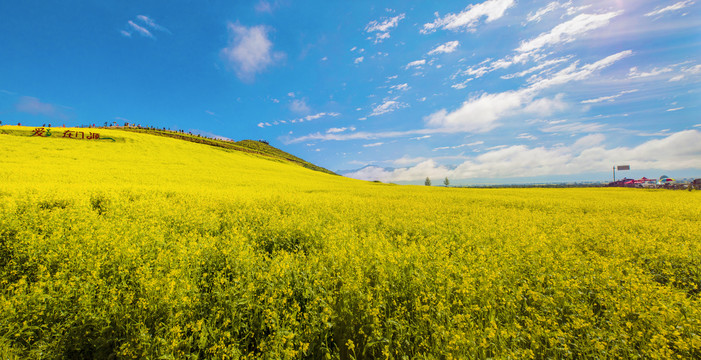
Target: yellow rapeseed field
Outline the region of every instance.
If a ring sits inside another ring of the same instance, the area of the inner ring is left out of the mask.
[[[623,189],[465,189],[369,183],[316,172],[288,162],[167,138],[116,130],[94,129],[102,139],[18,136],[0,133],[0,359],[120,358],[191,359],[701,359],[701,192]],[[5,132],[33,129],[3,126]]]

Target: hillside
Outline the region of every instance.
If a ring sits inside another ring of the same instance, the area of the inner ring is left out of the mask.
[[[331,171],[323,168],[260,141],[244,140],[237,142],[208,138],[190,134],[167,130],[129,127],[113,127],[108,128],[77,128],[71,129],[77,132],[81,131],[84,133],[108,131],[125,131],[167,137],[206,145],[234,151],[240,151],[265,156],[272,159],[281,160],[294,163],[306,168],[330,174],[335,174]],[[0,129],[0,134],[6,134],[18,136],[32,136],[35,128],[11,126],[6,126]],[[66,129],[62,128],[54,128],[52,129],[60,138]]]
[[[118,129],[53,129],[52,136],[16,136],[14,132],[34,129],[0,126],[0,352],[2,358],[88,358],[377,359],[504,359],[701,358],[701,242],[701,192],[615,189],[460,189],[419,186],[398,186],[360,181],[311,170],[256,142],[232,143],[251,152]]]
[[[174,138],[227,149],[252,153],[295,163],[303,167],[330,174],[334,174],[333,172],[324,168],[318,166],[260,141],[248,140],[244,140],[236,142],[207,138],[202,137],[185,133],[181,133],[173,131],[153,129],[127,128],[119,128],[123,130],[149,134]]]

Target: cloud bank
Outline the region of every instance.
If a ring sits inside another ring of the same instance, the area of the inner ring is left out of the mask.
[[[434,159],[425,160],[411,167],[390,170],[372,166],[344,175],[353,178],[365,180],[378,180],[386,182],[407,181],[420,181],[426,177],[437,178],[448,177],[452,179],[499,178],[514,178],[553,175],[565,175],[600,172],[609,170],[612,164],[625,163],[638,170],[655,169],[675,170],[676,169],[699,168],[699,160],[698,156],[701,152],[701,132],[697,130],[684,130],[660,139],[650,140],[634,147],[626,147],[606,148],[602,143],[605,139],[604,135],[594,134],[581,137],[570,146],[532,147],[521,145],[506,146],[469,159],[453,168],[438,164]]]
[[[472,30],[476,27],[478,22],[481,18],[486,17],[485,22],[491,22],[500,18],[505,14],[506,10],[515,5],[515,0],[488,0],[482,3],[470,5],[460,13],[454,14],[449,14],[443,17],[439,17],[431,23],[424,24],[421,33],[427,34],[435,31],[440,28],[440,29],[457,31],[463,29],[468,30]]]

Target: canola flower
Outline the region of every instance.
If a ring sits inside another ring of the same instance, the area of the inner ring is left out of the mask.
[[[451,189],[369,183],[316,172],[285,162],[156,136],[100,129],[100,134],[116,141],[102,142],[0,135],[0,358],[40,358],[387,359],[684,359],[701,358],[701,309],[698,290],[701,278],[701,193],[626,189]]]

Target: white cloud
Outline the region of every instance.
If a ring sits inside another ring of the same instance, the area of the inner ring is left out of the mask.
[[[359,56],[361,57],[358,57],[354,59],[354,63],[357,64],[363,62],[364,58],[364,56]]]
[[[528,133],[521,133],[515,138],[520,139],[533,140],[537,140],[537,137]]]
[[[339,113],[332,112],[330,113],[323,112],[312,115],[308,115],[305,117],[301,119],[298,119],[298,122],[302,122],[302,120],[309,121],[318,119],[327,116],[336,117],[340,115]]]
[[[564,57],[560,58],[549,60],[543,62],[538,65],[517,73],[501,76],[502,79],[509,79],[517,77],[522,77],[530,74],[558,64],[569,60],[572,57]]]
[[[431,55],[443,53],[450,53],[454,52],[459,45],[459,41],[449,41],[451,42],[446,42],[446,43],[439,46],[428,52],[428,55]]]
[[[580,102],[583,104],[596,103],[605,102],[603,101],[612,102],[620,96],[620,93],[616,95],[607,96],[599,97],[594,99],[584,100]]]
[[[425,136],[413,137],[415,138],[410,138],[410,140],[419,140],[426,139],[431,137],[431,135],[423,135]]]
[[[365,31],[369,33],[375,32],[375,43],[378,43],[390,37],[389,31],[398,26],[400,20],[404,19],[405,14],[402,14],[386,19],[380,22],[376,21],[372,21],[365,27]]]
[[[568,5],[567,10],[567,15],[573,15],[583,10],[585,10],[591,7],[591,4],[587,5],[577,6],[570,6],[572,5],[572,1],[568,1],[566,5]]]
[[[379,180],[384,182],[397,181],[409,181],[421,179],[425,179],[427,176],[434,179],[443,178],[445,174],[450,170],[447,167],[439,165],[433,160],[429,159],[421,162],[413,167],[391,170],[387,170],[383,168],[375,166],[368,166],[356,172],[344,175],[345,176],[358,179],[367,180]]]
[[[572,145],[572,149],[576,151],[580,151],[586,149],[599,145],[604,142],[606,138],[605,135],[596,133],[598,134],[591,134],[584,136],[580,138]]]
[[[221,50],[221,55],[227,63],[235,72],[240,79],[246,81],[253,81],[256,73],[260,73],[270,66],[284,57],[284,53],[272,51],[273,44],[268,38],[268,28],[262,25],[250,27],[246,27],[238,24],[229,23],[228,26],[230,38],[228,46]]]
[[[392,160],[390,163],[395,166],[404,166],[416,164],[424,161],[428,159],[424,157],[409,157],[408,155],[404,155],[404,156],[398,159]]]
[[[384,40],[390,38],[390,36],[389,32],[385,33],[377,33],[375,39],[374,43],[376,44],[383,41]]]
[[[424,24],[421,33],[427,34],[433,32],[439,28],[456,31],[462,29],[474,29],[481,18],[486,17],[485,22],[490,22],[501,18],[505,13],[507,9],[515,5],[515,0],[488,0],[482,3],[470,5],[461,12],[457,14],[449,14],[441,18],[436,14],[437,19],[433,22]]]
[[[376,142],[378,143],[364,144],[362,146],[367,148],[368,147],[375,147],[380,146],[384,144],[383,142]]]
[[[310,112],[310,108],[306,103],[305,99],[296,99],[291,102],[289,107],[291,111],[298,113],[306,113]]]
[[[489,131],[498,126],[497,121],[504,116],[522,107],[530,97],[525,91],[508,91],[500,93],[492,94],[485,93],[478,97],[474,97],[466,101],[456,110],[449,112],[445,109],[440,110],[428,116],[425,120],[427,125],[434,128],[448,128],[457,131],[481,133]]]
[[[138,14],[137,19],[149,27],[156,30],[165,32],[170,33],[170,31],[166,28],[158,24],[152,19],[147,16],[143,15],[139,15]]]
[[[407,83],[403,83],[405,84],[399,84],[391,86],[390,88],[397,91],[405,91],[410,89],[410,88]]]
[[[359,140],[368,140],[388,138],[395,138],[399,137],[421,135],[443,133],[448,132],[442,129],[416,129],[418,130],[398,131],[374,132],[360,132],[336,134],[323,134],[319,132],[310,134],[295,138],[287,138],[285,142],[288,144],[310,141],[336,141]]]
[[[48,103],[41,102],[38,98],[27,96],[21,96],[19,100],[15,106],[16,111],[30,114],[35,115],[41,115],[54,118],[67,119],[68,117],[55,105]]]
[[[638,170],[655,169],[671,170],[692,168],[697,169],[701,168],[698,157],[701,152],[701,133],[697,130],[687,130],[671,134],[661,139],[653,139],[634,147],[624,147],[606,148],[601,143],[606,139],[600,134],[587,135],[579,139],[571,146],[531,147],[521,145],[501,147],[467,160],[452,169],[439,164],[432,159],[427,159],[412,167],[389,170],[377,167],[371,167],[345,176],[366,180],[397,181],[421,181],[428,176],[432,178],[470,179],[477,178],[511,178],[553,175],[567,175],[600,172],[609,169],[612,163],[625,163]]]
[[[546,46],[561,43],[565,43],[573,41],[576,36],[601,27],[607,25],[611,19],[621,14],[623,11],[617,11],[601,14],[581,14],[570,20],[558,25],[549,32],[541,34],[535,38],[528,41],[522,42],[516,50],[520,52],[529,52],[540,49]]]
[[[691,5],[695,3],[696,2],[689,0],[685,0],[687,1],[681,1],[669,6],[656,10],[650,12],[645,14],[645,16],[649,16],[647,17],[659,15],[668,12],[673,11],[680,10]]]
[[[467,144],[463,144],[454,146],[447,146],[434,148],[433,151],[442,150],[453,149],[457,149],[465,147],[471,147],[484,144],[484,141],[476,141]]]
[[[355,127],[351,126],[349,127],[335,128],[331,128],[326,131],[326,133],[340,133],[344,132],[348,130],[351,131],[355,131],[356,129]]]
[[[701,64],[700,64],[698,65],[697,65],[683,69],[683,71],[692,74],[701,74]]]
[[[601,131],[604,127],[604,125],[597,123],[583,123],[579,122],[569,123],[566,122],[562,123],[558,123],[547,126],[540,128],[540,131],[548,133],[589,133]]]
[[[548,4],[544,7],[539,9],[534,13],[532,12],[528,14],[527,19],[528,22],[537,21],[535,22],[540,22],[543,16],[548,13],[553,11],[563,6],[563,5],[556,1]]]
[[[637,67],[633,67],[629,69],[629,73],[628,77],[632,79],[635,78],[641,78],[657,76],[658,75],[669,72],[671,72],[674,70],[670,67],[661,68],[655,68],[648,72],[640,72]]]
[[[507,68],[514,64],[523,63],[530,59],[535,60],[540,60],[542,56],[532,53],[521,53],[513,56],[506,56],[503,58],[493,61],[489,58],[476,65],[457,72],[450,78],[454,79],[459,76],[473,76],[477,78],[481,77],[486,74],[499,69]]]
[[[543,116],[548,116],[556,112],[564,111],[568,106],[565,102],[561,101],[565,94],[558,94],[552,99],[547,98],[543,98],[531,101],[523,110],[528,113],[532,113],[537,114]]]
[[[475,79],[473,78],[468,78],[462,82],[451,85],[452,88],[460,90],[466,88],[468,83],[473,80]]]
[[[405,66],[405,69],[408,69],[414,67],[419,68],[426,63],[426,61],[425,59],[421,59],[421,60],[412,61]]]
[[[579,7],[573,6],[572,0],[565,3],[560,3],[556,1],[550,3],[534,12],[530,12],[527,17],[527,22],[539,22],[542,20],[543,16],[558,9],[562,8],[566,9],[567,15],[573,15],[592,6],[590,5],[584,5]]]
[[[152,32],[154,30],[169,33],[171,32],[168,29],[156,23],[154,20],[147,16],[143,15],[137,15],[136,20],[129,20],[127,23],[127,29],[123,30],[119,30],[121,34],[126,37],[131,37],[133,33],[137,33],[142,36],[151,38],[152,39],[156,39]]]
[[[290,120],[285,120],[277,121],[272,124],[268,122],[261,122],[256,125],[261,128],[268,127],[283,124],[293,124],[311,121],[316,120],[323,117],[335,117],[340,116],[340,113],[332,112],[329,113],[325,112],[321,112],[316,114],[310,115],[303,117]],[[355,130],[352,126],[350,129]]]
[[[684,107],[678,107],[676,108],[672,108],[665,110],[668,112],[672,112],[684,109]]]
[[[535,82],[530,88],[535,91],[573,81],[582,80],[588,77],[595,72],[605,68],[620,60],[629,56],[633,53],[631,50],[625,50],[607,57],[591,64],[584,65],[578,68],[578,62],[576,62],[554,74],[552,77]]]
[[[404,19],[405,14],[400,14],[400,15],[387,19],[381,22],[376,21],[372,21],[366,26],[365,31],[368,32],[386,32],[397,26],[400,20]]]
[[[685,67],[681,69],[682,74],[675,75],[667,81],[672,82],[680,81],[686,78],[686,74],[696,75],[701,73],[701,65],[695,65],[693,66]],[[650,73],[657,72],[656,76],[657,75],[664,72],[668,72],[669,67],[660,70],[656,68]],[[648,73],[643,73],[646,74]]]
[[[372,112],[369,116],[376,116],[391,112],[408,106],[409,105],[393,100],[387,100],[373,108]]]
[[[255,11],[261,13],[267,13],[272,14],[274,9],[277,5],[278,4],[272,4],[269,2],[264,0],[260,0],[254,7]]]
[[[132,31],[136,32],[143,36],[151,38],[154,38],[153,34],[148,30],[144,27],[141,26],[137,24],[131,20],[130,21],[129,19],[128,24]]]
[[[683,80],[689,75],[693,76],[694,75],[701,74],[701,65],[686,65],[690,62],[679,63],[670,65],[663,67],[654,67],[652,70],[642,71],[637,67],[630,67],[628,75],[628,79],[639,79],[652,78],[648,80],[657,81],[669,76],[668,82],[675,82]],[[670,73],[677,73],[671,75],[664,75]]]
[[[587,104],[605,102],[612,102],[617,98],[623,95],[628,93],[632,93],[638,91],[637,89],[633,89],[635,90],[622,91],[617,94],[609,96],[604,96],[592,99],[586,100],[581,101],[582,104]]]

